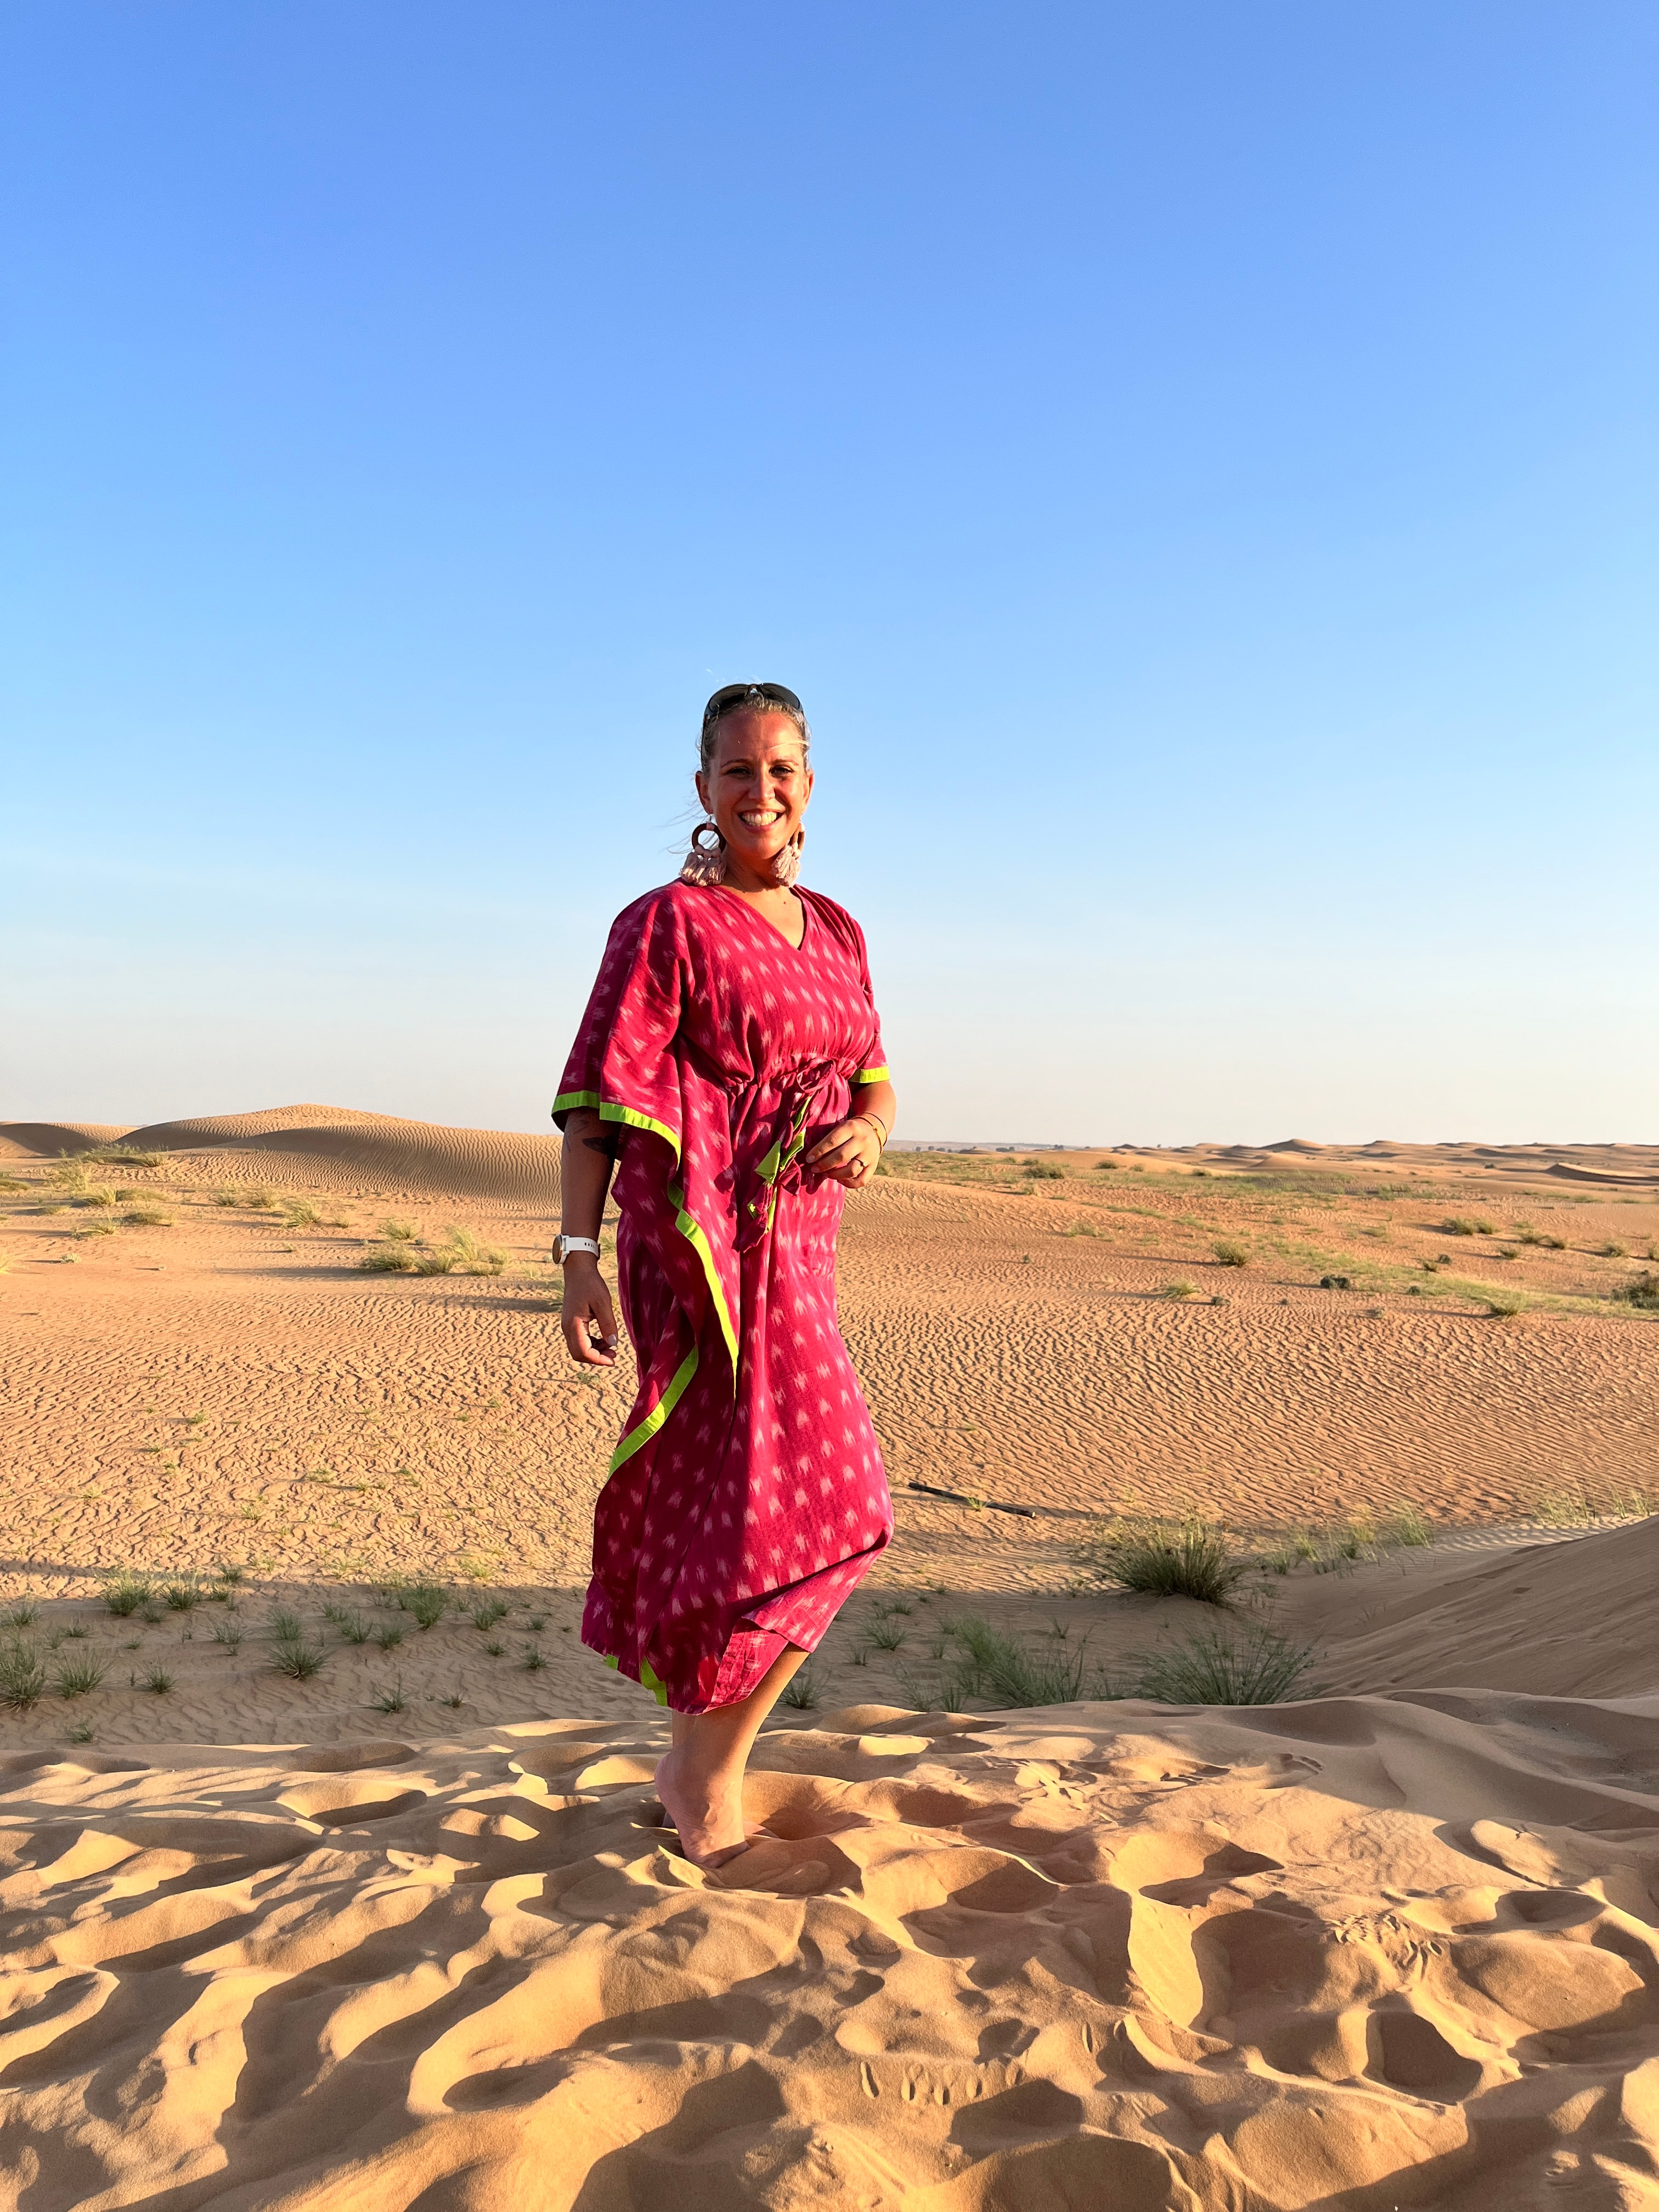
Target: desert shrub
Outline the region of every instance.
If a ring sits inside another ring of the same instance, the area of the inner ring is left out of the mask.
[[[412,1273],[417,1270],[418,1258],[415,1250],[406,1243],[372,1247],[362,1255],[356,1264],[359,1271],[374,1273]]]
[[[519,1665],[525,1671],[542,1671],[548,1663],[544,1654],[534,1644],[525,1644]],[[785,1694],[787,1699],[787,1686]]]
[[[424,1275],[458,1273],[471,1276],[499,1276],[506,1264],[506,1254],[482,1243],[471,1231],[453,1225],[447,1231],[443,1243],[424,1253],[416,1264],[416,1272]]]
[[[912,1698],[933,1705],[957,1708],[969,1697],[1008,1708],[1073,1702],[1087,1694],[1086,1641],[1072,1649],[1054,1639],[1046,1650],[1018,1644],[977,1616],[967,1616],[945,1623],[945,1632],[957,1649],[955,1661],[940,1681],[921,1691],[916,1684],[906,1686]]]
[[[1045,1162],[1036,1161],[1025,1163],[1025,1172],[1031,1180],[1065,1180],[1065,1170],[1058,1165]]]
[[[873,1623],[868,1632],[870,1641],[878,1649],[890,1651],[899,1649],[904,1642],[906,1631],[902,1625],[888,1616]]]
[[[371,1631],[369,1624],[358,1611],[337,1609],[333,1616],[333,1623],[343,1642],[354,1646],[361,1646],[368,1642]]]
[[[284,1201],[283,1209],[283,1226],[295,1229],[322,1225],[322,1216],[319,1208],[308,1200],[291,1198]]]
[[[34,1622],[38,1614],[38,1603],[33,1598],[25,1597],[15,1601],[0,1619],[0,1628],[21,1630],[27,1628]]]
[[[244,1632],[240,1624],[233,1620],[226,1619],[214,1622],[211,1633],[214,1641],[234,1654],[239,1649]]]
[[[1259,1625],[1234,1638],[1212,1630],[1200,1632],[1177,1645],[1140,1657],[1131,1694],[1163,1704],[1233,1706],[1275,1705],[1296,1694],[1314,1664],[1312,1650]]]
[[[1091,1535],[1073,1555],[1086,1577],[1158,1596],[1184,1595],[1203,1602],[1226,1605],[1240,1580],[1250,1571],[1250,1560],[1230,1549],[1224,1530],[1195,1515],[1179,1521],[1134,1518],[1107,1523]]]
[[[1622,1258],[1629,1256],[1629,1245],[1617,1240],[1609,1239],[1597,1248],[1597,1255],[1610,1258]]]
[[[194,1583],[179,1582],[167,1585],[162,1593],[163,1601],[168,1610],[181,1613],[188,1613],[202,1601],[203,1593]]]
[[[326,1656],[321,1646],[307,1644],[301,1641],[283,1641],[275,1646],[272,1662],[276,1671],[297,1680],[309,1680],[321,1669]]]
[[[103,1209],[113,1208],[117,1201],[116,1193],[107,1186],[94,1185],[84,1189],[75,1200],[75,1204],[80,1207]]]
[[[73,1232],[77,1241],[114,1235],[118,1233],[114,1224],[106,1220],[100,1219],[80,1226]]]
[[[374,1709],[388,1715],[404,1711],[405,1702],[400,1677],[396,1684],[377,1694],[371,1703]]]
[[[1528,1309],[1528,1301],[1524,1294],[1518,1291],[1483,1291],[1482,1295],[1486,1297],[1489,1316],[1496,1318],[1512,1318]]]
[[[67,1194],[79,1194],[92,1188],[93,1179],[85,1158],[78,1156],[66,1156],[53,1163],[46,1172],[46,1181],[54,1188]]]
[[[1410,1504],[1402,1504],[1394,1509],[1385,1516],[1379,1528],[1380,1540],[1387,1545],[1409,1548],[1431,1547],[1435,1540],[1433,1526],[1419,1508]]]
[[[107,1660],[91,1651],[61,1655],[57,1662],[55,1686],[61,1698],[70,1699],[92,1692],[99,1687],[107,1670]]]
[[[271,1615],[270,1626],[271,1636],[276,1642],[293,1642],[301,1640],[304,1632],[302,1621],[298,1614],[288,1608],[277,1608]]]
[[[160,1166],[163,1161],[161,1153],[134,1149],[118,1144],[95,1147],[88,1157],[106,1164],[150,1169]]]
[[[15,1638],[0,1644],[0,1700],[15,1711],[27,1711],[37,1703],[46,1689],[46,1668],[36,1649],[22,1640]]]
[[[1636,1276],[1615,1289],[1611,1294],[1613,1298],[1641,1310],[1659,1310],[1659,1273],[1650,1270]]]
[[[783,1689],[781,1702],[793,1710],[808,1711],[814,1709],[817,1702],[817,1689],[812,1665],[810,1662],[802,1666],[791,1678]]]
[[[276,1210],[279,1202],[277,1194],[267,1186],[246,1187],[241,1193],[241,1205],[248,1210],[265,1212]]]
[[[149,1577],[130,1574],[118,1574],[106,1581],[103,1591],[104,1601],[110,1613],[118,1618],[128,1618],[140,1612],[149,1604],[153,1586]]]
[[[475,1626],[482,1631],[490,1629],[507,1616],[511,1608],[506,1601],[496,1596],[480,1601],[469,1609],[469,1616]]]
[[[433,1585],[416,1584],[401,1592],[399,1604],[413,1616],[418,1629],[427,1631],[435,1625],[448,1607],[449,1598],[447,1592]]]
[[[419,1236],[416,1224],[398,1218],[388,1218],[380,1224],[380,1236],[386,1241],[392,1243],[414,1242]]]
[[[1251,1255],[1247,1247],[1235,1241],[1222,1239],[1214,1243],[1212,1249],[1216,1261],[1223,1266],[1237,1268],[1244,1268],[1249,1265]]]
[[[373,1640],[382,1650],[388,1651],[397,1647],[404,1639],[404,1631],[400,1624],[392,1623],[377,1627],[374,1632]]]
[[[1186,1279],[1178,1279],[1164,1287],[1158,1295],[1166,1299],[1176,1301],[1184,1300],[1196,1295],[1196,1285]]]
[[[135,1686],[154,1694],[164,1695],[169,1692],[174,1686],[175,1676],[164,1666],[158,1662],[150,1665],[141,1676],[137,1677]]]
[[[1485,1218],[1454,1216],[1445,1218],[1440,1224],[1441,1232],[1449,1236],[1460,1236],[1490,1235],[1495,1233],[1493,1223]]]

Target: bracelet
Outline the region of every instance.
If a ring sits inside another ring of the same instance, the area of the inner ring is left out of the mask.
[[[889,1133],[886,1126],[882,1121],[880,1116],[869,1110],[864,1110],[852,1118],[855,1120],[863,1120],[874,1123],[878,1131],[881,1151],[884,1154],[889,1140]]]

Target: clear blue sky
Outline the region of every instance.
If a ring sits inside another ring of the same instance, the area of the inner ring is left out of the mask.
[[[850,904],[870,934],[908,1134],[1091,1140],[1659,1136],[1656,668],[1656,14],[1645,0],[1280,0],[1058,5],[904,0],[593,6],[417,0],[14,0],[1,34],[9,336],[3,370],[5,1058],[0,1115],[121,1120],[317,1100],[459,1122],[540,1130],[610,916],[676,866],[699,704],[714,682],[769,675],[803,693],[817,736],[808,880]]]

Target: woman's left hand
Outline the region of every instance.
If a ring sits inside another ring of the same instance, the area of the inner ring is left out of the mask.
[[[884,1148],[879,1133],[872,1119],[862,1115],[837,1123],[802,1158],[802,1166],[825,1178],[856,1189],[873,1176]]]

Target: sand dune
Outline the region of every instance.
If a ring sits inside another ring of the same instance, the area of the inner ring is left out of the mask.
[[[217,1175],[224,1181],[275,1182],[299,1190],[435,1193],[504,1203],[558,1206],[559,1139],[455,1127],[323,1106],[297,1105],[249,1114],[195,1117],[125,1129],[55,1124],[0,1123],[0,1140],[16,1154],[54,1157],[88,1140],[162,1152],[173,1170]]]
[[[641,2203],[811,2212],[1360,2212],[1659,2207],[1659,1519],[1536,1543],[1510,1526],[1533,1510],[1632,1513],[1650,1480],[1659,1324],[1628,1300],[1659,1233],[1654,1192],[1561,1186],[1644,1176],[1659,1155],[1637,1147],[1216,1147],[1066,1158],[1046,1181],[1012,1161],[908,1158],[848,1211],[842,1309],[895,1480],[900,1538],[814,1659],[817,1705],[763,1738],[750,1803],[775,1834],[730,1881],[705,1880],[673,1853],[648,1778],[665,1738],[656,1709],[581,1653],[574,1632],[592,1505],[630,1377],[582,1378],[562,1359],[549,1267],[557,1141],[300,1106],[152,1125],[2,1124],[1,1601],[28,1601],[0,1642],[106,1668],[97,1687],[0,1712],[0,2205],[27,2212],[632,2212]],[[1429,1514],[1445,1540],[1341,1573],[1265,1577],[1266,1619],[1316,1650],[1319,1698],[1279,1708],[1206,1711],[1095,1701],[1024,1713],[924,1711],[950,1618],[969,1609],[1032,1644],[1057,1627],[1097,1671],[1216,1623],[1214,1609],[1073,1588],[1073,1541],[1099,1511],[1199,1505],[1256,1533],[1402,1500]],[[428,1239],[461,1220],[506,1255],[499,1276],[387,1279],[356,1265],[393,1211]],[[100,1572],[131,1565],[185,1577],[237,1562],[239,1601],[115,1618],[94,1601]],[[148,1206],[53,1186],[57,1155],[123,1136],[161,1163],[110,1172]],[[422,1575],[465,1596],[428,1632],[379,1601],[376,1578]],[[302,1682],[272,1665],[275,1609],[297,1610],[325,1663]],[[221,1206],[223,1185],[330,1194],[322,1207]],[[1031,1506],[1027,1520],[908,1491],[909,1480]],[[510,1610],[471,1614],[483,1581]]]
[[[1433,2206],[1442,2210],[1652,2204],[1659,2153],[1659,1698],[1613,1705],[1468,1695],[1340,1700],[1235,1714],[1086,1705],[986,1717],[859,1709],[763,1739],[750,1799],[779,1838],[747,1856],[742,1889],[693,1870],[669,1850],[649,1778],[662,1726],[540,1722],[426,1743],[377,1739],[322,1753],[193,1748],[10,1759],[0,1778],[9,2005],[0,2042],[6,2166],[32,2212],[102,2212],[106,2206],[480,2208],[924,2208],[930,2212]]]

